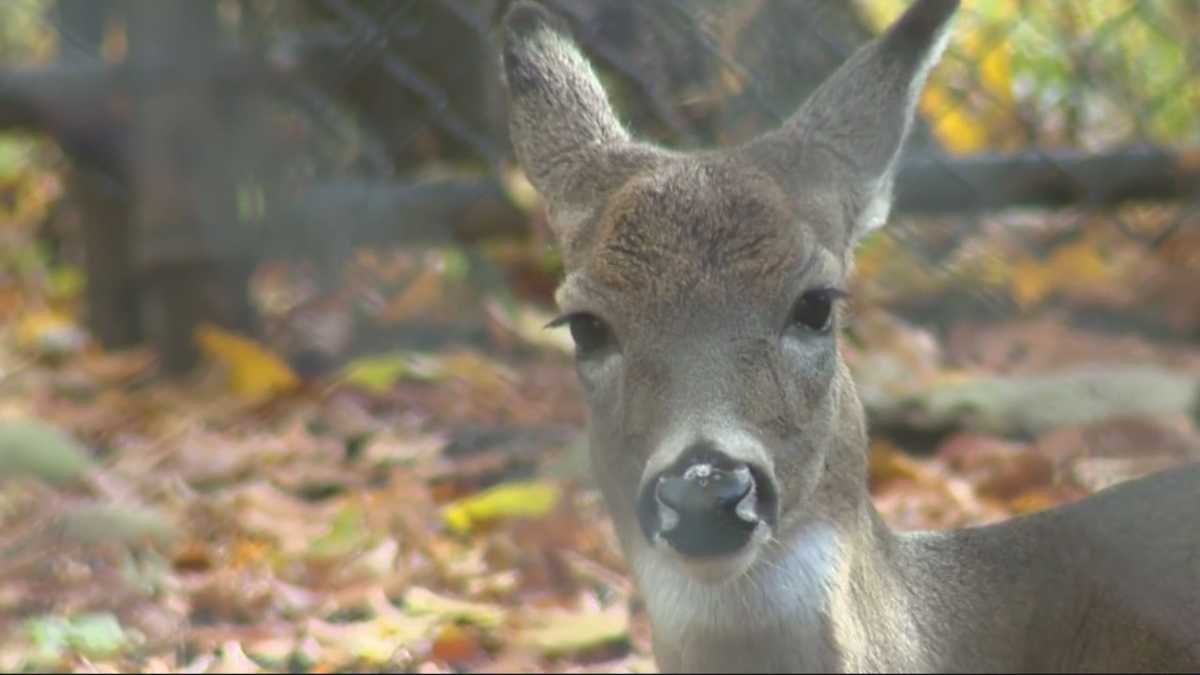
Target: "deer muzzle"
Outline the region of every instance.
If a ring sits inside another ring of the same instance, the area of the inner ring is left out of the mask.
[[[653,543],[661,540],[686,557],[703,558],[733,554],[746,547],[758,527],[773,520],[774,490],[761,470],[708,448],[701,448],[684,454],[680,459],[648,482],[639,498],[638,511],[643,533]]]

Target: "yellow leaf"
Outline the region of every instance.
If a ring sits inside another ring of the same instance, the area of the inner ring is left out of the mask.
[[[1004,39],[1005,27],[1011,25],[1015,8],[1011,3],[988,3],[986,7],[963,13],[952,36],[953,43],[948,50],[958,58],[947,59],[932,76],[921,98],[920,110],[938,139],[949,151],[962,154],[980,151],[1019,138],[1019,134],[1010,133],[1017,121],[1012,83],[1012,48]]]
[[[230,387],[234,394],[249,401],[257,401],[296,389],[301,381],[284,361],[254,341],[205,323],[196,329],[195,338],[202,352],[209,358],[227,368]]]
[[[542,209],[542,200],[540,195],[529,180],[523,171],[515,168],[501,173],[502,184],[509,197],[518,208],[525,213],[530,213]]]
[[[413,587],[405,595],[404,606],[407,612],[416,616],[431,615],[443,620],[457,621],[475,625],[485,628],[496,628],[504,622],[506,614],[504,608],[493,604],[469,602],[440,596],[425,588]]]
[[[1097,283],[1107,279],[1108,265],[1102,256],[1098,246],[1094,242],[1084,239],[1056,250],[1047,263],[1048,270],[1059,282],[1059,286],[1076,288]]]
[[[1044,265],[1038,261],[1030,258],[1025,258],[1015,264],[1011,278],[1011,291],[1014,299],[1020,308],[1027,309],[1041,302],[1052,290],[1052,279],[1046,274]]]
[[[342,380],[379,394],[387,393],[402,379],[432,381],[444,377],[444,373],[439,362],[428,355],[414,352],[397,352],[357,358],[346,365],[342,372]]]
[[[548,656],[559,656],[580,652],[629,639],[628,614],[624,607],[617,605],[599,612],[578,613],[555,610],[548,610],[535,617],[534,625],[519,632],[515,640],[523,646],[534,649]]]
[[[984,86],[998,101],[1006,106],[1012,105],[1014,101],[1012,85],[1011,51],[1009,46],[1005,44],[992,45],[982,60],[980,67],[981,82]]]
[[[921,111],[930,122],[937,138],[951,151],[957,153],[968,153],[980,150],[987,146],[988,138],[988,131],[984,123],[969,111],[962,102],[955,99],[944,86],[932,84],[925,90],[920,103]]]
[[[43,356],[52,356],[68,354],[77,352],[87,344],[87,335],[69,315],[53,310],[37,310],[25,315],[16,325],[16,343],[21,350]]]
[[[1021,308],[1029,308],[1039,303],[1055,292],[1086,289],[1104,281],[1110,276],[1110,265],[1103,256],[1100,245],[1088,238],[1057,248],[1044,262],[1026,255],[1014,265],[1010,281],[1010,286],[1014,299]]]
[[[546,515],[555,507],[562,493],[556,485],[537,482],[521,482],[500,485],[472,496],[451,503],[445,506],[442,512],[443,521],[453,531],[459,534],[465,534],[486,523],[511,518],[536,518]]]

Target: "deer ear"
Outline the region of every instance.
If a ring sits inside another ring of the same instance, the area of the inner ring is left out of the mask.
[[[899,153],[912,123],[916,104],[929,72],[938,61],[948,39],[951,20],[960,0],[917,0],[885,33],[853,54],[809,98],[785,124],[756,143],[777,168],[804,181],[797,189],[815,184],[835,190],[841,203],[838,210],[851,216],[848,242],[885,223],[892,200],[892,181]]]
[[[533,2],[518,2],[507,13],[503,22],[503,61],[508,93],[511,138],[519,163],[548,204],[552,229],[564,246],[574,240],[585,215],[596,207],[608,193],[652,159],[653,152],[647,147],[635,145],[619,122],[594,71],[572,41],[563,22]]]

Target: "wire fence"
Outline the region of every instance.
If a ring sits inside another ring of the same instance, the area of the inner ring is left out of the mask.
[[[200,278],[214,273],[242,287],[262,259],[283,255],[339,261],[359,247],[527,235],[533,221],[511,199],[513,163],[507,140],[494,28],[507,2],[486,0],[156,2],[153,6],[117,0],[24,1],[7,5],[6,68],[0,76],[0,126],[46,131],[85,178],[76,187],[91,197],[85,243],[91,310],[99,337],[113,345],[140,339],[145,304],[129,296],[162,288],[160,343],[182,342],[198,316],[180,316]],[[1200,191],[1200,6],[1188,0],[1114,0],[1049,3],[999,1],[967,3],[950,47],[921,102],[921,117],[898,180],[897,224],[875,248],[949,279],[979,270],[972,243],[1004,224],[1010,246],[982,257],[1029,253],[1033,263],[1050,264],[1069,242],[1111,232],[1142,246],[1170,272],[1197,263]],[[681,149],[738,143],[781,122],[824,77],[904,6],[901,1],[669,0],[545,1],[570,21],[578,40],[597,65],[621,114],[639,134]],[[1030,267],[1011,293],[973,289],[967,303],[988,313],[1037,298],[1046,291],[1030,287]],[[1034,209],[1040,216],[996,216]]]

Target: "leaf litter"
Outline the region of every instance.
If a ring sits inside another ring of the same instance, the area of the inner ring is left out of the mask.
[[[545,332],[547,299],[468,291],[460,252],[418,255],[363,254],[356,264],[373,276],[379,325],[434,318],[442,328],[476,324],[485,341],[406,346],[364,352],[323,377],[299,374],[276,346],[207,325],[196,335],[206,366],[184,379],[166,379],[149,349],[105,352],[82,329],[70,269],[51,270],[42,286],[0,273],[0,632],[0,669],[224,672],[393,670],[408,671],[652,672],[648,626],[599,495],[587,475],[582,434],[585,417],[565,332]],[[1169,372],[1171,383],[1200,374],[1200,349],[1185,340],[1161,341],[1082,330],[1065,315],[1077,305],[1131,308],[1131,249],[1092,234],[1036,261],[985,227],[983,245],[963,248],[958,266],[914,276],[905,252],[880,239],[864,247],[844,352],[872,417],[870,489],[885,519],[901,529],[956,527],[992,522],[1069,502],[1119,480],[1200,457],[1195,421],[1184,413],[1186,393],[1171,399],[1177,410],[1157,417],[1127,406],[1099,419],[1083,410],[1070,425],[1048,424],[1020,408],[1033,377],[1098,363],[1138,364]],[[987,321],[974,316],[924,330],[878,307],[910,294],[952,294],[970,284],[1007,295],[1027,316]],[[520,269],[525,288],[552,289],[554,272],[526,245],[495,254]],[[272,288],[287,274],[268,266],[255,289],[286,314],[313,291]],[[1162,261],[1149,260],[1156,303],[1193,288]],[[1173,257],[1190,259],[1182,239],[1163,248]],[[1191,314],[1168,325],[1192,331]],[[1122,384],[1150,388],[1139,376]],[[1043,377],[1036,390],[1054,393]]]

